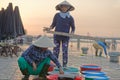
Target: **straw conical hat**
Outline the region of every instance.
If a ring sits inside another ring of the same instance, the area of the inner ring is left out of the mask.
[[[56,10],[61,10],[61,5],[63,5],[70,6],[70,7],[69,11],[73,11],[75,9],[69,2],[65,1],[62,2],[56,6]]]
[[[33,43],[34,46],[45,48],[51,47],[55,47],[55,44],[50,40],[52,39],[50,39],[46,36],[42,36],[35,41]]]

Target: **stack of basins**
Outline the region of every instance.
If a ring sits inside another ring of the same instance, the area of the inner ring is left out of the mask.
[[[80,72],[84,75],[82,76],[86,79],[84,80],[110,80],[110,79],[106,74],[106,73],[101,71],[101,67],[94,64],[95,65],[84,65],[80,66]]]
[[[59,69],[58,68],[54,68],[54,71],[52,71],[48,72],[49,75],[47,77],[48,80],[57,80],[56,78],[58,78],[58,80],[78,80],[83,80],[82,76],[81,76],[79,71],[78,68],[70,67],[65,67],[64,69],[63,67],[64,74],[59,74]]]

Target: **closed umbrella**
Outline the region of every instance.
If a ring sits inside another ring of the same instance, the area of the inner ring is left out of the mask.
[[[2,25],[2,21],[1,23],[2,20],[1,15],[2,17],[2,12],[0,10],[0,41],[1,39],[1,33]]]
[[[0,12],[0,40],[2,40],[4,34],[1,33],[4,31],[2,31],[4,27],[5,23],[4,16],[5,18],[5,11],[3,7],[2,10]]]
[[[9,38],[14,37],[16,34],[15,24],[14,17],[13,8],[12,3],[9,3],[9,5],[6,10],[5,13],[5,18],[4,16],[5,20],[5,24],[3,29],[2,30],[2,35],[3,33],[6,39]]]
[[[18,6],[15,6],[14,13],[15,23],[16,33],[17,35],[15,36],[18,36],[25,35],[25,31],[23,25],[20,14]]]
[[[22,23],[21,16],[20,15],[18,6],[16,6],[13,12],[13,7],[12,3],[9,3],[9,4],[6,10],[2,9],[2,11],[0,11],[0,35],[2,35],[1,38],[2,36],[2,40],[10,38],[14,38],[18,36],[25,35],[25,31]]]

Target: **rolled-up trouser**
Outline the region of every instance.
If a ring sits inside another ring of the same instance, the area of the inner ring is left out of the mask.
[[[18,65],[22,73],[23,70],[27,70],[29,75],[39,75],[41,72],[45,64],[50,64],[50,58],[47,58],[44,60],[38,65],[36,70],[33,70],[33,67],[29,64],[28,63],[23,57],[19,57],[18,61]]]

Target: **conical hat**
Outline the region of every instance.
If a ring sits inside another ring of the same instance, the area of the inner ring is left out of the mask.
[[[75,9],[69,2],[65,1],[62,2],[56,6],[56,10],[61,10],[61,5],[63,5],[70,6],[70,7],[69,11],[73,11]]]
[[[45,48],[51,47],[55,47],[55,44],[50,40],[52,39],[50,39],[46,36],[42,36],[35,41],[33,43],[34,46]]]

